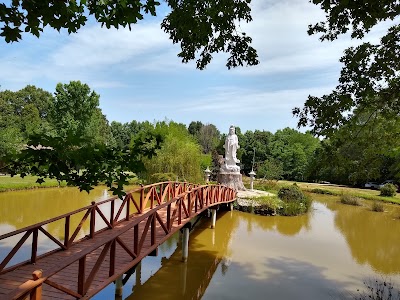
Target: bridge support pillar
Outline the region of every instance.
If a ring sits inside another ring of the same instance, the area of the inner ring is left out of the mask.
[[[135,272],[136,278],[135,284],[132,289],[133,292],[135,286],[140,286],[142,285],[141,278],[141,273],[142,265],[141,261],[137,264]]]
[[[229,203],[229,210],[232,211],[233,211],[233,202]]]
[[[119,299],[119,297],[122,297],[123,293],[123,276],[121,276],[117,278],[115,282],[115,293],[116,299]]]
[[[217,210],[215,209],[211,209],[211,227],[212,229],[215,228],[216,220],[216,216]]]
[[[185,227],[181,230],[183,231],[182,240],[182,260],[183,262],[187,262],[188,255],[189,239],[189,228]]]

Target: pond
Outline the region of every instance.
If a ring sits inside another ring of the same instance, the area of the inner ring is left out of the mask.
[[[385,213],[372,212],[369,207],[371,203],[366,201],[362,207],[342,205],[337,197],[321,195],[313,195],[314,201],[312,210],[309,214],[297,217],[265,217],[236,211],[230,212],[219,211],[215,230],[210,228],[210,220],[205,217],[190,235],[189,256],[187,264],[181,262],[180,234],[175,235],[160,247],[158,257],[146,257],[124,286],[123,299],[245,299],[249,298],[276,299],[352,299],[352,295],[357,295],[357,289],[364,289],[364,282],[377,279],[390,280],[396,287],[400,287],[400,246],[399,242],[400,224],[400,206],[385,205]],[[104,189],[98,188],[88,195],[69,188],[5,193],[0,193],[0,234],[29,225],[47,218],[82,207],[94,200],[98,201],[108,196]],[[110,299],[114,297],[114,286],[110,285],[92,299]],[[0,245],[0,254],[2,249],[5,245]]]

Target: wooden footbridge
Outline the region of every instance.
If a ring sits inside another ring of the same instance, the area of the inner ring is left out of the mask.
[[[122,201],[116,197],[105,200],[49,220],[0,236],[0,244],[8,239],[15,240],[15,244],[0,264],[0,299],[88,299],[100,291],[113,281],[119,280],[145,257],[156,252],[158,246],[208,208],[215,208],[220,204],[234,202],[237,193],[232,189],[218,185],[205,185],[201,186],[185,183],[163,182],[141,187],[128,193]],[[27,241],[31,241],[29,248],[29,260],[12,265],[11,261],[21,250]],[[54,243],[55,249],[37,255],[43,239],[38,239],[39,235]],[[63,222],[63,233],[56,235],[49,233],[50,224]],[[84,232],[85,225],[88,230]]]

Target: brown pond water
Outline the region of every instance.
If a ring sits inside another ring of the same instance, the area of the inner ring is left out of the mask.
[[[385,213],[372,212],[369,207],[372,202],[366,202],[364,207],[356,207],[340,204],[337,197],[321,195],[312,195],[314,199],[313,209],[309,214],[297,217],[265,217],[239,212],[218,212],[216,229],[209,229],[209,219],[205,218],[190,235],[189,258],[187,264],[181,263],[181,249],[179,233],[160,246],[158,257],[147,257],[125,285],[123,299],[332,299],[352,299],[352,294],[357,296],[357,289],[364,289],[363,281],[389,279],[396,287],[400,287],[400,206],[385,205]],[[67,212],[88,204],[95,199],[100,200],[108,197],[103,189],[99,188],[89,195],[69,189],[51,189],[20,192],[0,193],[0,234]],[[110,285],[93,299],[114,299],[114,286]],[[8,247],[6,244],[0,244],[0,258]]]

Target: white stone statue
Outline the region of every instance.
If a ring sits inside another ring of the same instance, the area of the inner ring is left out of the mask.
[[[240,148],[238,141],[237,135],[235,133],[235,128],[232,124],[229,129],[229,133],[226,138],[224,146],[225,150],[225,158],[221,167],[221,172],[240,172],[240,167],[235,164],[240,163],[236,156],[237,150],[239,148]]]

